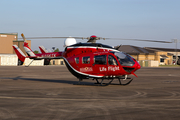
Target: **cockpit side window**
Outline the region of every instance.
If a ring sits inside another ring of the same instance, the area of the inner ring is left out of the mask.
[[[83,64],[90,64],[90,56],[86,56],[88,57],[83,57],[82,60]]]
[[[108,55],[108,64],[111,65],[118,65],[118,64],[116,60],[112,55]]]
[[[79,57],[76,57],[75,60],[76,64],[79,64]]]
[[[98,64],[105,65],[107,64],[106,60],[107,62],[106,57],[106,55],[96,55],[98,56],[94,56],[94,64]]]
[[[114,54],[117,58],[119,62],[122,66],[133,66],[135,63],[131,57],[122,52],[114,52]]]

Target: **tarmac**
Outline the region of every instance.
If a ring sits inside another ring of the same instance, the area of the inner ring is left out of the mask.
[[[73,85],[78,83],[78,79],[73,76],[67,69],[65,66],[31,66],[27,67],[21,66],[0,66],[0,120],[97,120],[167,120],[180,120],[180,67],[172,68],[142,68],[136,72],[137,78],[135,76],[131,76],[134,80],[127,86],[114,85],[104,86],[97,86],[93,84],[97,81],[89,80],[84,80],[81,85]],[[112,82],[114,83],[118,83],[118,79]]]

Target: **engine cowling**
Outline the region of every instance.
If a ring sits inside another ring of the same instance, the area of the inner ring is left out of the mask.
[[[75,38],[74,38],[68,37],[70,38],[66,38],[64,42],[64,47],[66,47],[77,43]]]

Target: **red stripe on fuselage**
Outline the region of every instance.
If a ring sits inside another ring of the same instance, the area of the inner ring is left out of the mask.
[[[64,52],[53,52],[49,53],[45,53],[39,54],[35,54],[36,56],[36,58],[53,58],[62,57],[62,53]]]

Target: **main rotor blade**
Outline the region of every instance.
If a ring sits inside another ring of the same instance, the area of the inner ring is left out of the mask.
[[[130,39],[116,38],[105,38],[107,39],[120,40],[126,40],[139,41],[151,42],[155,42],[166,43],[171,43],[173,42],[165,41],[157,40],[153,40],[147,39],[149,40],[139,39]]]
[[[26,37],[26,39],[52,39],[65,38],[70,38],[83,39],[87,39],[83,37]],[[17,39],[21,39],[23,38],[19,38]]]
[[[108,39],[115,40],[126,40],[137,41],[152,42],[167,43],[172,43],[172,42],[161,40],[163,41],[159,40],[153,40],[147,39],[149,40],[139,39],[131,39],[117,38],[108,38],[96,37],[99,38],[95,40],[102,40],[100,39],[107,40],[107,39],[110,40]],[[26,39],[57,39],[68,38],[83,39],[89,39],[89,37],[73,37],[69,36],[71,37],[26,37]],[[17,39],[21,39],[23,38],[19,38]]]

